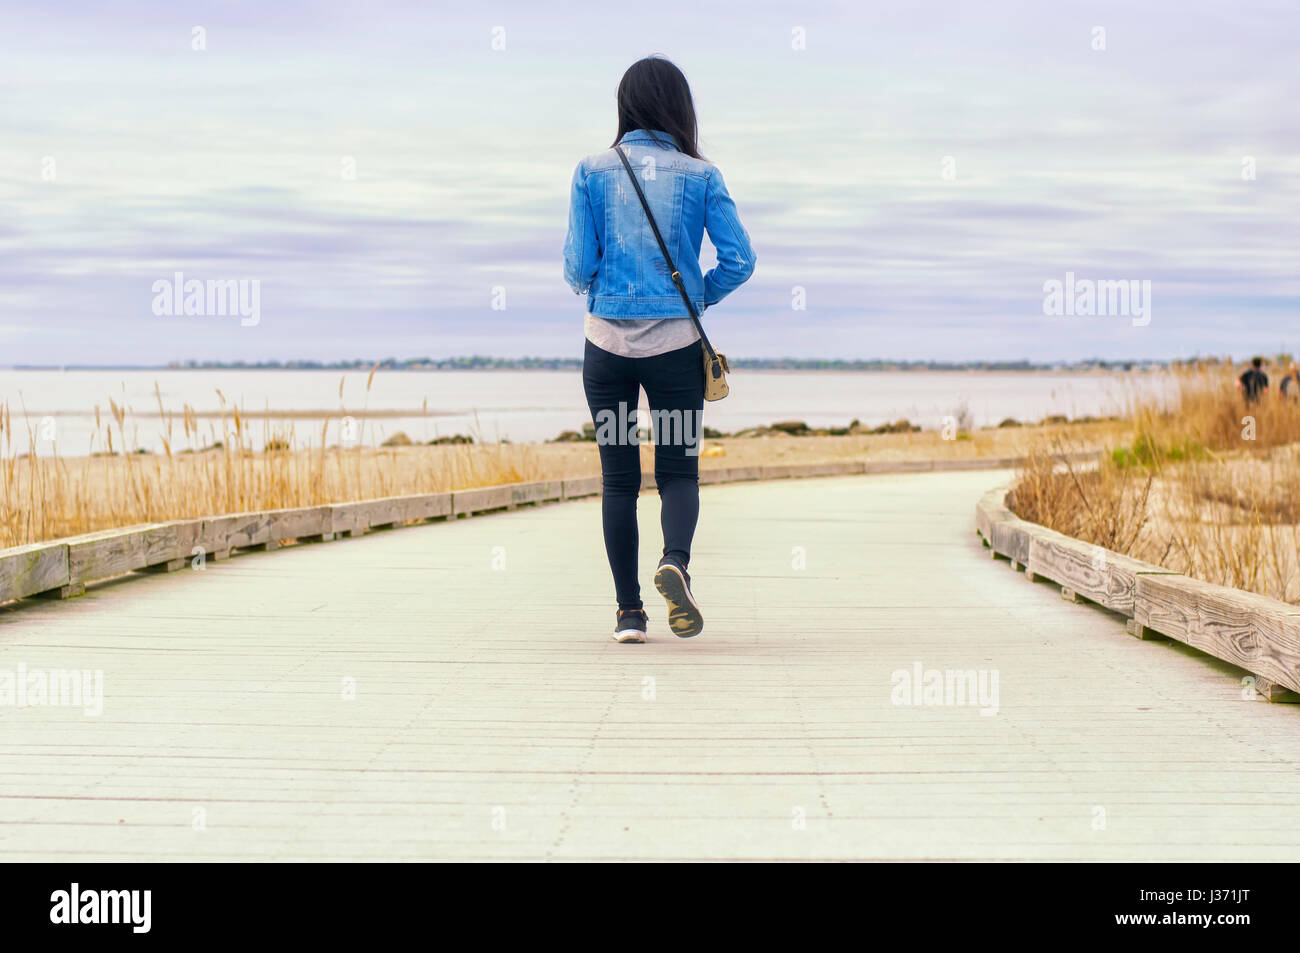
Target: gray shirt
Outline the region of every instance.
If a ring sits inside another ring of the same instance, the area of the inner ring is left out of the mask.
[[[587,340],[604,350],[624,357],[637,358],[654,356],[685,347],[700,339],[693,321],[688,317],[633,319],[607,319],[587,313],[585,321],[585,333]]]

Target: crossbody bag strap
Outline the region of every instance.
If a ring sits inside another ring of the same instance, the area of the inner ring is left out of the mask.
[[[674,282],[700,335],[701,340],[711,359],[716,359],[717,356],[705,333],[694,305],[677,270],[635,173],[626,155],[619,145],[615,149],[630,178],[647,217],[664,259],[667,264]]]

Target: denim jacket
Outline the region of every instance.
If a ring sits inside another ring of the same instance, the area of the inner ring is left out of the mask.
[[[589,293],[589,313],[605,318],[688,317],[688,312],[674,284],[634,188],[617,154],[611,149],[581,160],[572,181],[569,227],[564,249],[566,280],[576,294]],[[674,142],[667,133],[653,133],[666,145],[659,145],[646,130],[634,130],[619,140],[639,180],[687,291],[700,314],[742,284],[754,272],[755,254],[719,171],[713,164],[687,156],[666,144]],[[718,265],[702,275],[699,260],[702,235],[706,229],[717,251]]]

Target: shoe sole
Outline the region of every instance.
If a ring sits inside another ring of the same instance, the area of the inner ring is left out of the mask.
[[[678,638],[689,638],[697,635],[702,631],[704,623],[701,611],[693,599],[682,572],[674,565],[666,563],[657,570],[654,579],[656,588],[666,601],[669,609],[668,626]]]
[[[638,644],[647,642],[646,633],[637,630],[627,629],[628,630],[616,631],[611,635],[611,639],[619,643],[626,644]]]

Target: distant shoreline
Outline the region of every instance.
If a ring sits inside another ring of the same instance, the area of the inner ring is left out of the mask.
[[[448,358],[441,361],[396,361],[316,363],[311,362],[199,363],[156,365],[26,365],[0,366],[0,371],[66,372],[71,371],[126,371],[139,372],[236,370],[241,371],[320,371],[367,372],[372,370],[421,372],[438,371],[578,371],[582,366],[581,358],[513,358]],[[803,359],[742,359],[729,361],[734,370],[856,372],[908,372],[1087,373],[1105,373],[1166,370],[1179,361],[1093,361],[1038,363],[1023,361],[978,361],[966,362]]]

